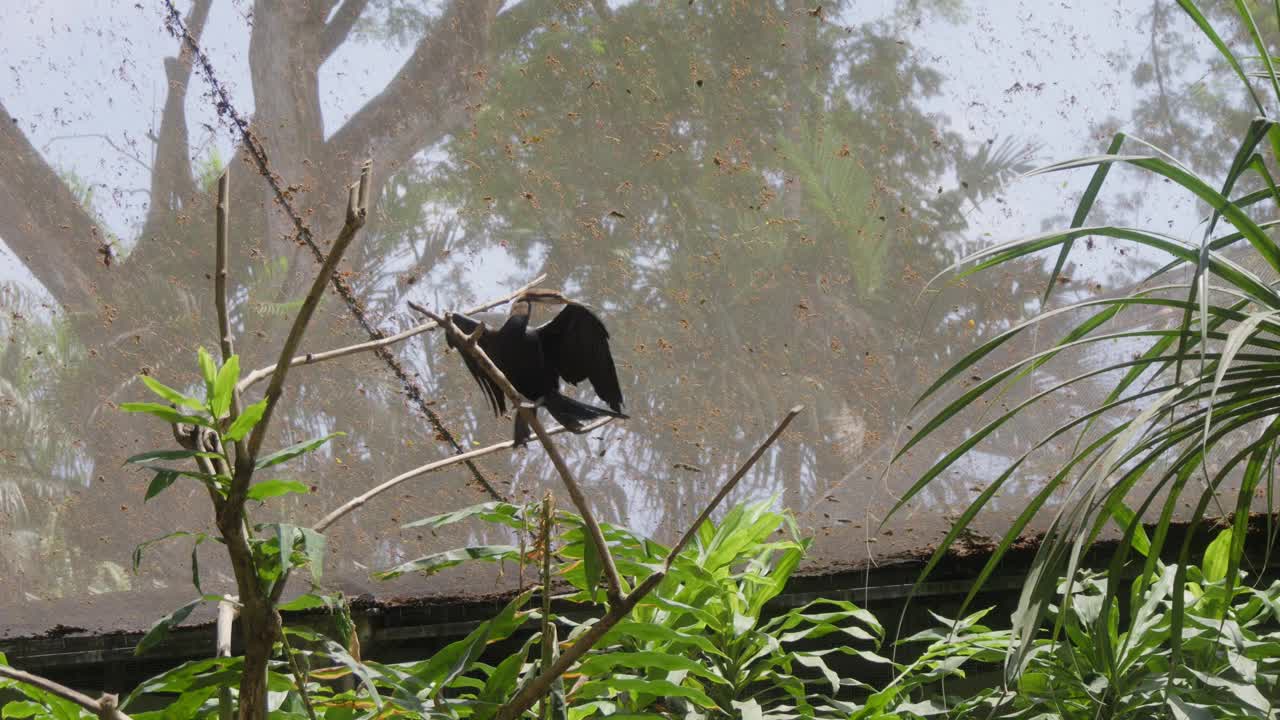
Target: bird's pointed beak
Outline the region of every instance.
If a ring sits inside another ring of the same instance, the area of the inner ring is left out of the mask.
[[[567,304],[569,301],[560,291],[552,289],[531,289],[526,291],[516,298],[516,301],[520,301],[535,302],[553,304]]]

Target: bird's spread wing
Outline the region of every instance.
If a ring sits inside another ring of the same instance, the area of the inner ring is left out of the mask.
[[[446,335],[448,344],[459,352],[471,374],[475,379],[496,415],[501,417],[506,411],[505,395],[501,389],[484,371],[478,362],[456,345],[452,338]],[[450,313],[450,319],[459,330],[468,335],[483,323],[482,322],[458,313]],[[492,333],[487,332],[480,339],[478,343],[492,359],[493,351],[486,341],[493,337]]]
[[[574,384],[589,378],[597,395],[616,412],[620,412],[623,401],[618,379],[608,342],[609,334],[602,321],[585,306],[570,303],[553,319],[537,329],[544,351],[563,379]]]

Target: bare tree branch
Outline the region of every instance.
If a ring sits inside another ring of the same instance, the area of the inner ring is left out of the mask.
[[[327,59],[346,39],[368,3],[368,0],[345,0],[325,27],[320,42],[320,56],[322,61]]]
[[[121,147],[106,133],[85,133],[83,134],[68,134],[51,137],[41,148],[41,152],[47,152],[52,144],[56,142],[68,140],[94,139],[103,141],[119,154],[133,161],[149,173],[152,171],[152,167],[131,151]],[[137,189],[129,192],[147,193],[149,191],[142,189]]]
[[[370,172],[370,163],[366,162],[362,168],[359,184],[351,189],[348,204],[345,223],[328,254],[299,310],[282,349],[266,393],[267,404],[260,421],[253,429],[248,446],[248,457],[244,459],[243,467],[236,467],[236,481],[232,485],[229,501],[235,501],[239,493],[246,491],[253,462],[257,456],[274,410],[283,391],[283,386],[293,356],[305,332],[316,307],[349,244],[366,220]]]
[[[521,688],[509,702],[501,707],[494,716],[495,720],[515,720],[550,691],[552,683],[595,646],[606,633],[627,616],[634,607],[660,584],[676,558],[695,534],[698,528],[714,511],[732,489],[776,440],[796,416],[803,410],[803,405],[792,408],[775,429],[724,485],[677,544],[668,553],[662,569],[645,578],[633,591],[615,604],[551,664]]]
[[[294,357],[291,361],[291,366],[308,365],[389,346],[426,332],[436,329],[439,325],[434,321],[428,321],[391,336],[368,342],[317,353],[308,353]],[[463,311],[466,315],[481,312],[506,303],[545,280],[546,275],[542,274],[513,292]],[[274,371],[276,366],[272,365],[252,371],[239,382],[238,389],[242,391],[270,376]]]
[[[453,465],[513,447],[514,441],[509,440],[429,463],[413,469],[384,482],[347,502],[332,511],[312,527],[317,532],[323,532],[339,519],[362,506],[375,497],[408,480],[449,467]],[[584,426],[583,431],[589,431],[600,427],[615,419],[607,416]],[[547,431],[548,436],[552,436],[568,431],[567,428],[557,426]]]
[[[65,183],[32,145],[0,100],[0,207],[5,209],[0,215],[0,237],[26,267],[66,310],[73,312],[93,313],[98,306],[97,295],[111,278],[98,251],[104,241],[95,219],[82,207]]]
[[[427,146],[466,118],[466,107],[484,86],[483,64],[488,55],[492,25],[503,0],[455,0],[435,24],[432,31],[422,38],[412,55],[383,90],[366,104],[329,138],[325,144],[334,158],[373,156],[381,166],[377,186],[381,187],[381,180],[400,168],[416,149]]]
[[[5,677],[43,690],[63,699],[70,701],[95,714],[100,718],[111,720],[132,720],[130,716],[118,709],[118,697],[113,694],[104,694],[97,700],[45,678],[0,664],[0,677]]]
[[[484,329],[482,324],[471,336],[464,336],[452,322],[412,303],[411,307],[430,318],[442,327],[462,350],[478,362],[490,378],[494,380],[509,398],[518,413],[523,413],[528,424],[534,430],[561,477],[570,495],[571,499],[581,515],[601,560],[611,603],[616,604],[622,599],[620,578],[604,536],[579,485],[546,430],[542,425],[533,406],[529,405],[501,371],[476,342]]]
[[[709,518],[712,513],[741,479],[785,430],[795,417],[804,409],[804,405],[797,405],[790,409],[787,414],[775,429],[726,483],[696,519],[670,552],[664,566],[668,568],[672,562],[697,533],[699,527]]]

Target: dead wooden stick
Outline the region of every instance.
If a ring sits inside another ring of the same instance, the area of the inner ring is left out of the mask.
[[[485,372],[503,390],[518,413],[523,413],[528,424],[533,429],[557,470],[582,518],[597,552],[600,556],[607,585],[607,593],[611,603],[622,601],[621,580],[603,534],[578,483],[538,418],[535,410],[514,387],[478,344],[478,339],[483,330],[483,324],[470,336],[464,335],[451,321],[416,305],[410,305],[441,326],[460,348],[478,362]]]
[[[368,351],[395,344],[437,328],[438,324],[433,320],[415,326],[399,333],[376,340],[327,351],[305,354],[294,357],[290,362],[291,366],[308,365]],[[544,273],[511,293],[465,310],[464,314],[472,314],[488,310],[511,301],[545,279]],[[272,365],[249,372],[236,386],[242,391],[270,376],[274,371],[276,366]]]
[[[515,720],[550,691],[553,681],[562,675],[578,660],[593,648],[610,629],[626,617],[635,606],[662,582],[675,559],[695,534],[698,527],[706,520],[732,489],[776,440],[804,407],[797,406],[792,408],[775,429],[724,485],[677,544],[668,553],[662,569],[645,578],[632,592],[610,606],[608,612],[592,625],[547,668],[521,688],[510,701],[497,711],[494,720]]]
[[[25,672],[11,667],[0,665],[0,676],[35,687],[76,704],[104,720],[133,720],[130,716],[118,709],[118,697],[113,694],[104,694],[95,700],[79,692],[42,677]]]
[[[231,657],[232,651],[232,631],[235,618],[238,613],[238,608],[235,602],[236,597],[228,597],[219,601],[216,628],[216,657]],[[219,720],[232,720],[236,714],[230,686],[224,684],[219,689]]]
[[[664,566],[669,569],[672,562],[697,533],[700,526],[704,523],[723,500],[736,486],[741,479],[785,430],[795,417],[805,408],[802,404],[792,407],[776,428],[725,484],[692,524],[670,552]]]
[[[396,476],[353,498],[329,513],[312,527],[317,532],[323,532],[341,518],[365,505],[368,501],[381,494],[408,480],[458,464],[513,447],[514,441],[509,440],[428,463]],[[583,431],[590,431],[606,424],[615,418],[605,417],[584,426]],[[549,435],[556,435],[569,430],[558,426],[547,431]]]

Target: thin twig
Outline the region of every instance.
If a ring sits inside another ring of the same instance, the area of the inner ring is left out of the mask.
[[[309,365],[350,355],[373,350],[395,344],[437,328],[438,324],[433,320],[415,326],[399,333],[376,340],[327,351],[296,356],[291,361],[291,366]],[[486,311],[509,302],[545,279],[547,275],[543,274],[513,292],[464,311],[464,314],[472,314]],[[240,382],[237,388],[242,391],[271,376],[276,366],[272,365],[249,372]]]
[[[86,134],[70,134],[51,137],[41,148],[42,153],[47,153],[53,142],[67,140],[92,139],[100,139],[117,152],[136,163],[150,174],[154,168],[135,154],[122,148],[113,141],[110,136],[104,133],[88,133]]]
[[[46,678],[28,673],[11,667],[0,665],[0,676],[35,687],[76,704],[101,718],[116,720],[132,720],[130,716],[118,709],[118,697],[113,694],[104,694],[97,700]]]
[[[417,467],[388,480],[343,504],[329,513],[312,528],[317,532],[324,532],[340,518],[361,507],[373,498],[408,480],[443,469],[447,467],[513,447],[515,441],[509,440],[460,454],[452,456]],[[605,417],[584,426],[583,432],[595,429],[606,424],[615,418]],[[547,431],[550,436],[566,432],[567,428],[557,426]]]
[[[260,421],[253,429],[248,445],[248,454],[243,467],[250,468],[248,472],[237,467],[237,480],[244,474],[251,474],[252,462],[256,459],[274,410],[283,391],[283,386],[293,357],[324,291],[339,262],[356,233],[363,225],[367,216],[367,207],[359,204],[361,199],[367,199],[371,162],[367,161],[362,167],[359,185],[350,189],[345,223],[334,242],[299,310],[285,342],[265,394],[267,402]],[[237,487],[233,482],[232,493],[236,493]]]
[[[610,602],[615,603],[622,599],[621,581],[604,536],[579,485],[538,417],[534,408],[526,403],[521,395],[476,342],[483,325],[471,336],[464,335],[449,319],[443,318],[428,310],[414,306],[417,310],[438,323],[454,341],[456,345],[478,362],[487,375],[500,387],[535,432],[561,477],[575,506],[581,515],[602,562]]]
[[[216,213],[215,290],[215,299],[219,328],[219,337],[222,360],[224,364],[235,354],[233,337],[231,332],[227,291],[228,270],[229,218],[230,195],[229,188],[229,168],[219,177]],[[240,387],[233,388],[230,406],[230,422],[234,422],[239,416],[241,408]],[[246,449],[243,439],[234,442],[237,457],[246,453]]]
[[[795,417],[804,409],[804,405],[797,405],[789,410],[787,414],[771,434],[753,453],[747,460],[724,485],[672,549],[663,567],[669,568],[674,559],[694,537],[701,526],[729,493],[733,490],[741,479],[785,430]]]
[[[634,607],[661,583],[675,559],[695,533],[697,528],[716,508],[728,493],[776,440],[804,406],[796,406],[790,410],[774,431],[748,458],[740,468],[724,485],[691,528],[668,553],[662,569],[645,578],[633,591],[611,606],[607,613],[592,625],[548,667],[521,688],[509,702],[501,707],[494,716],[494,720],[515,720],[547,693],[556,679],[561,676],[579,659],[592,649],[608,631],[627,616]]]

